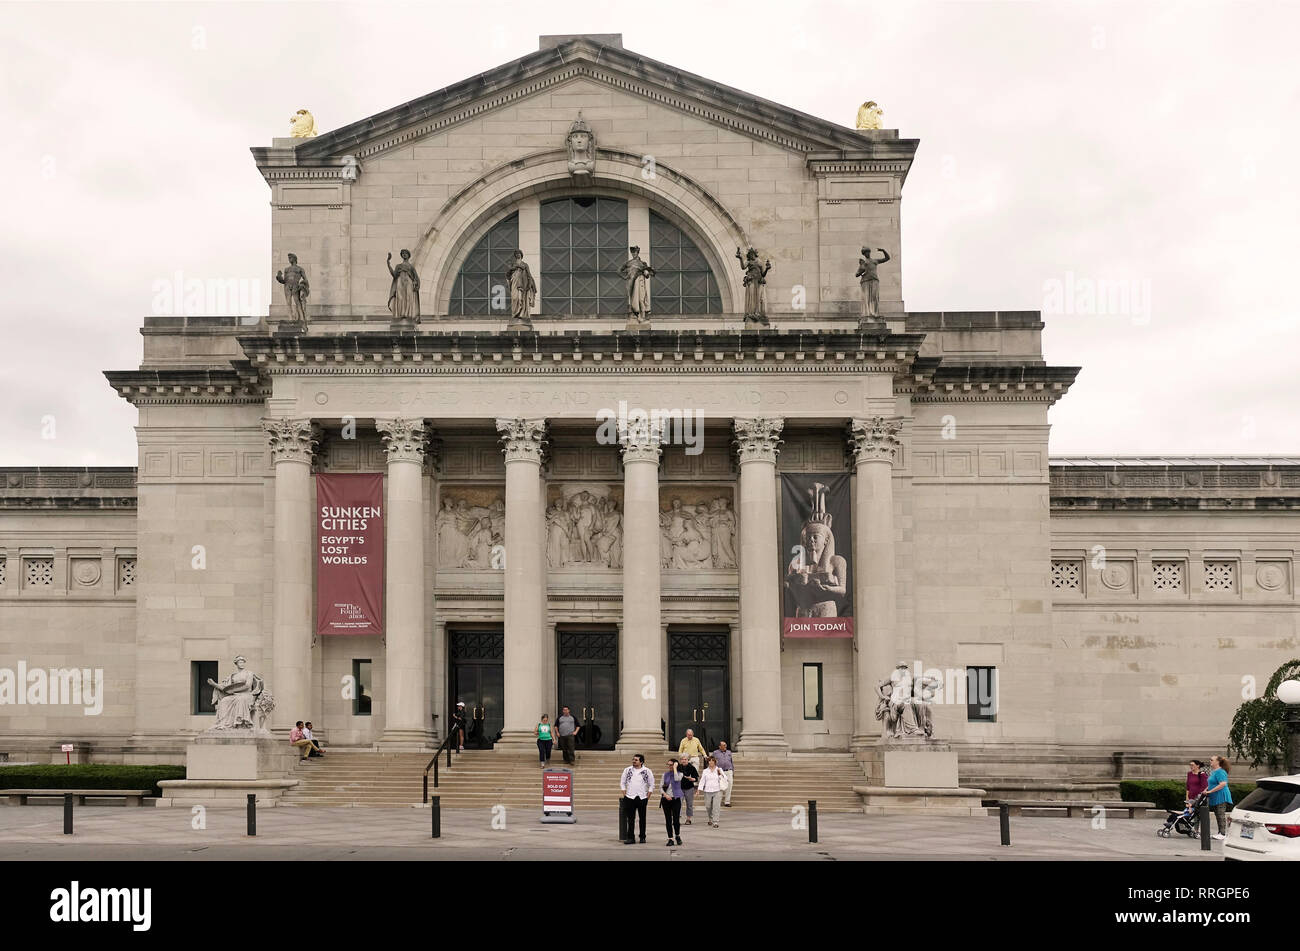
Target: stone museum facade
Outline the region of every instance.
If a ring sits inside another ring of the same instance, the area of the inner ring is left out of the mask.
[[[903,302],[902,191],[919,141],[820,120],[626,51],[617,36],[544,37],[537,53],[338,130],[251,150],[269,190],[276,300],[268,318],[146,316],[140,368],[107,372],[109,385],[139,410],[137,468],[0,469],[0,666],[104,672],[100,712],[69,703],[0,703],[0,754],[46,758],[66,742],[98,761],[180,761],[188,738],[212,725],[211,688],[242,654],[275,696],[274,730],[310,718],[332,745],[407,749],[440,743],[457,699],[470,709],[475,746],[530,747],[537,715],[570,705],[596,748],[657,748],[689,727],[750,754],[865,749],[880,737],[877,685],[899,662],[937,671],[947,688],[933,708],[934,731],[960,753],[962,776],[1113,777],[1114,753],[1172,761],[1221,750],[1247,676],[1260,682],[1297,651],[1296,551],[1300,548],[1300,459],[1050,459],[1048,414],[1080,370],[1045,364],[1039,312],[913,312]],[[316,635],[316,475],[383,474],[383,636]],[[848,474],[851,533],[833,541],[852,596],[852,637],[783,637],[782,593],[792,555],[779,535],[782,476]],[[995,687],[993,705],[967,695],[975,683]],[[663,428],[639,425],[640,413],[661,412]]]

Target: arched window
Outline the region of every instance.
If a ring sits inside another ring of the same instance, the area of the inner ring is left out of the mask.
[[[651,312],[662,314],[709,314],[722,312],[721,298],[717,282],[704,255],[690,238],[671,222],[651,211],[650,218],[650,247],[647,260],[656,271],[651,283]]]
[[[626,313],[625,285],[619,275],[619,268],[627,258],[628,236],[628,212],[625,200],[604,197],[577,197],[544,201],[540,208],[541,248],[541,308],[543,314],[612,315]]]
[[[506,270],[518,246],[518,213],[510,215],[494,225],[472,249],[462,265],[454,283],[449,304],[449,315],[477,315],[504,314],[509,312],[509,294],[505,279]]]

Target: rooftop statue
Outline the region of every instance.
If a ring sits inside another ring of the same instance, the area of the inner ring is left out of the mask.
[[[864,321],[879,316],[879,280],[877,270],[878,265],[887,263],[891,258],[887,250],[862,247],[862,254],[855,276],[859,278],[863,296],[861,317]],[[877,262],[872,259],[872,252],[878,250],[885,256]]]
[[[510,291],[511,316],[507,329],[532,329],[530,314],[536,300],[537,286],[521,249],[516,249],[513,260],[507,267],[506,278]]]
[[[276,281],[283,285],[285,299],[290,319],[305,329],[307,324],[306,301],[310,292],[309,283],[304,270],[298,265],[296,253],[288,253],[289,265],[275,275]]]
[[[883,111],[875,101],[867,101],[858,109],[856,124],[857,130],[877,130],[883,128],[882,121]]]
[[[392,256],[390,251],[387,257],[387,267],[392,278],[388,307],[395,321],[407,321],[419,324],[420,312],[419,294],[420,288],[420,280],[415,268],[410,262],[411,254],[408,249],[400,250],[401,262],[395,268],[391,262]]]
[[[744,317],[746,325],[755,324],[768,327],[769,323],[766,313],[766,304],[765,279],[771,267],[770,259],[760,265],[758,261],[758,252],[751,246],[742,259],[740,247],[736,248],[736,256],[744,273],[743,283],[745,290],[745,308]]]
[[[291,137],[298,138],[316,137],[317,133],[314,117],[307,109],[299,109],[289,120],[291,128]]]
[[[650,305],[649,278],[655,275],[655,271],[649,264],[642,260],[639,254],[640,248],[633,245],[630,249],[631,257],[620,268],[620,275],[627,283],[628,320],[626,330],[637,330],[649,327],[651,314]]]

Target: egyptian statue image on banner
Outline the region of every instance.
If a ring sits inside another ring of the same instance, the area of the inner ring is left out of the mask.
[[[852,584],[851,482],[848,472],[819,474],[782,474],[781,520],[783,605],[783,637],[853,637]]]

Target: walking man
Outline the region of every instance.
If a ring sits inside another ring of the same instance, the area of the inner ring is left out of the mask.
[[[570,708],[563,706],[555,724],[559,745],[563,755],[563,760],[567,765],[576,763],[575,748],[576,736],[578,729],[577,720],[570,714]]]
[[[623,805],[626,823],[624,844],[634,844],[633,829],[633,817],[639,817],[639,840],[643,845],[646,841],[646,825],[648,798],[651,789],[654,784],[654,777],[650,770],[644,766],[644,758],[639,754],[634,754],[631,766],[624,770],[620,782],[620,787],[623,792]]]
[[[696,738],[692,729],[685,730],[685,736],[679,745],[679,757],[687,759],[698,770],[703,768],[703,757],[707,754],[700,741]]]
[[[725,773],[725,785],[723,806],[727,807],[731,806],[732,787],[734,783],[734,763],[732,754],[728,748],[726,741],[720,741],[718,749],[713,752],[712,757],[717,762],[719,769]]]

